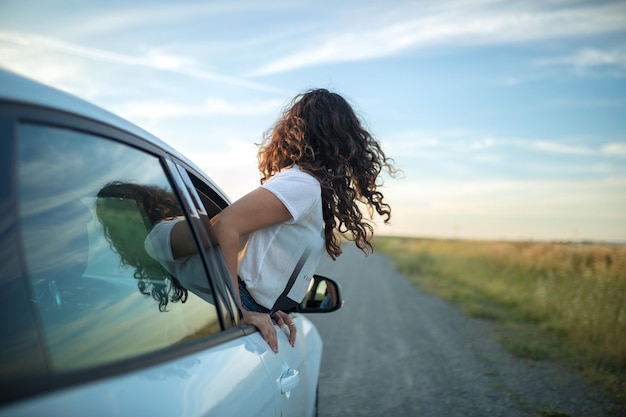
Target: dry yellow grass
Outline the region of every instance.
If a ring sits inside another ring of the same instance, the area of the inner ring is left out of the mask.
[[[626,364],[626,247],[605,245],[581,245],[558,243],[479,241],[394,238],[376,238],[376,248],[396,260],[398,268],[419,285],[463,306],[467,313],[478,317],[495,319],[505,323],[521,321],[532,324],[538,333],[551,336],[551,341],[559,344],[559,355],[578,359],[576,366],[589,376],[601,380],[624,400]],[[532,352],[532,340],[518,337],[517,348],[521,351]]]

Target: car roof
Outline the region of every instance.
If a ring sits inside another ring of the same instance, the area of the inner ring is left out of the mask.
[[[0,101],[17,103],[52,109],[68,113],[109,125],[138,137],[151,144],[155,145],[174,157],[182,161],[198,172],[204,174],[204,179],[209,181],[214,190],[218,192],[225,201],[230,202],[226,194],[209,178],[207,174],[187,158],[163,141],[134,124],[106,110],[70,94],[1,68],[0,69]]]

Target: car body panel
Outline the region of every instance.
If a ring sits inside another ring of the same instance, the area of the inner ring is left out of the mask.
[[[314,393],[319,373],[322,344],[316,329],[303,315],[297,315],[293,318],[299,330],[295,349],[289,345],[287,336],[279,328],[279,354],[273,353],[258,332],[225,343],[213,348],[189,354],[168,362],[118,376],[100,379],[78,386],[59,390],[0,408],[0,416],[27,417],[50,414],[51,409],[68,416],[75,415],[105,416],[172,415],[183,417],[208,416],[311,416],[314,398],[310,396],[311,385]],[[301,382],[287,395],[280,392],[280,378],[287,369],[295,369],[302,374]]]
[[[259,336],[255,334],[231,341],[206,351],[200,351],[169,362],[124,375],[103,379],[79,386],[52,392],[30,401],[14,404],[0,411],[0,415],[27,417],[49,415],[52,409],[54,415],[99,416],[112,416],[165,415],[185,417],[233,415],[250,416],[276,416],[275,396],[264,365],[261,361],[257,351],[264,349]]]

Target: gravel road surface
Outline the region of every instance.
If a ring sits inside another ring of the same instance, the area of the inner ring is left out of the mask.
[[[393,268],[392,261],[384,255],[376,254],[366,257],[352,245],[344,247],[344,254],[335,262],[323,260],[317,273],[334,278],[341,284],[345,306],[333,314],[314,314],[308,315],[317,325],[324,341],[324,352],[320,382],[320,417],[342,416],[458,416],[467,417],[506,416],[581,417],[622,416],[626,414],[610,401],[603,392],[590,386],[581,379],[554,363],[531,361],[515,357],[504,350],[495,338],[496,324],[466,317],[456,308],[435,297],[420,292]]]

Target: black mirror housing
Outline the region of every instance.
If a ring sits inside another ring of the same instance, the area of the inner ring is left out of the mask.
[[[309,288],[301,304],[295,308],[295,312],[306,313],[329,313],[340,309],[343,305],[343,300],[341,296],[341,292],[340,285],[332,279],[318,275],[314,275],[309,286]]]

